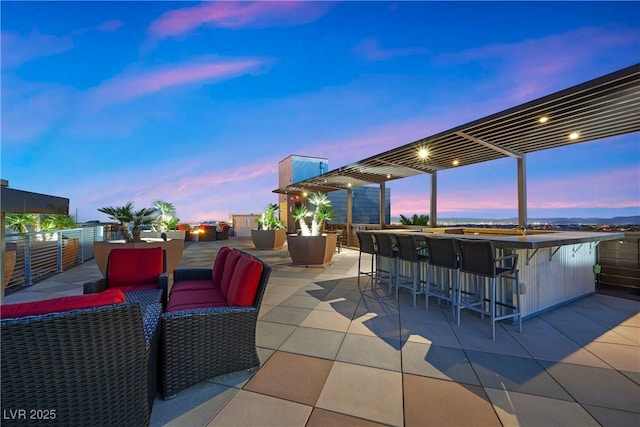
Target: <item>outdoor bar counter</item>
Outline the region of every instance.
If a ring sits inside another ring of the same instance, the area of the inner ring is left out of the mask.
[[[524,236],[521,230],[460,227],[445,228],[424,228],[416,233],[441,237],[491,240],[495,248],[503,254],[512,253],[518,254],[518,268],[520,272],[522,312],[523,318],[531,317],[555,307],[594,293],[596,283],[594,269],[596,262],[596,248],[599,242],[624,238],[624,233],[536,230],[527,230]],[[410,230],[389,230],[395,232],[401,232]]]

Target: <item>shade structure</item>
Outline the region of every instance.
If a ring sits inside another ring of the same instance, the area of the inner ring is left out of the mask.
[[[373,184],[380,184],[393,180],[455,168],[507,157],[521,158],[529,153],[640,131],[640,63],[543,97],[448,130],[426,137],[311,178],[276,189],[275,193],[327,192]],[[420,157],[421,150],[426,150],[426,157]]]

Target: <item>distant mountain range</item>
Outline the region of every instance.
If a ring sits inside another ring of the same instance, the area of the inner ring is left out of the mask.
[[[610,218],[582,218],[574,217],[528,218],[528,224],[534,224],[538,223],[543,224],[549,224],[566,225],[573,224],[596,225],[629,225],[631,224],[640,225],[640,216],[621,216]],[[512,217],[514,218],[500,219],[459,218],[438,218],[438,225],[469,224],[518,224],[518,217]],[[400,223],[400,218],[393,218],[391,222]]]

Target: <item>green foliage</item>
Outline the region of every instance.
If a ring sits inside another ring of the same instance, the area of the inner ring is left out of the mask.
[[[49,231],[76,228],[77,224],[74,219],[71,215],[61,214],[52,214],[50,215],[45,215],[41,220],[41,226],[42,230]]]
[[[37,222],[39,218],[37,214],[28,214],[6,213],[6,226],[15,231],[19,233],[27,233],[30,227],[34,226]]]
[[[122,232],[124,239],[128,242],[134,241],[133,237],[129,229],[129,224],[133,219],[133,202],[129,202],[123,206],[115,206],[117,207],[110,206],[96,209],[100,212],[106,214],[109,218],[119,222]]]
[[[282,223],[280,219],[275,217],[275,213],[279,208],[278,204],[274,203],[268,205],[265,209],[265,211],[261,214],[257,220],[259,225],[259,229],[266,230],[270,230],[281,229],[285,228],[284,224]]]
[[[428,226],[429,224],[429,215],[421,215],[415,214],[410,218],[408,218],[401,214],[400,216],[400,220],[401,224],[406,225]]]
[[[302,235],[320,235],[324,227],[324,223],[335,218],[336,214],[331,205],[331,203],[326,193],[316,192],[309,197],[309,203],[315,206],[315,212],[310,212],[306,206],[302,206],[296,209],[294,213],[294,218],[299,222]],[[310,217],[311,219],[311,228],[306,219]]]
[[[157,224],[161,230],[159,231],[164,231],[168,229],[175,229],[179,223],[179,219],[172,228],[173,221],[175,217],[176,210],[173,204],[165,201],[158,200],[153,203],[153,207],[159,212],[159,214],[156,219]]]

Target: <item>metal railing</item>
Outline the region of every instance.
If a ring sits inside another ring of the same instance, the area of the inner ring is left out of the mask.
[[[31,285],[86,261],[94,257],[93,248],[93,242],[104,240],[104,231],[102,226],[96,226],[45,232],[11,233],[6,235],[5,254],[5,275],[3,279],[3,288],[12,289]]]
[[[632,289],[640,292],[640,232],[625,232],[624,239],[602,242],[598,245],[597,256],[597,263],[600,269],[597,275],[597,279],[598,287],[614,287]]]

